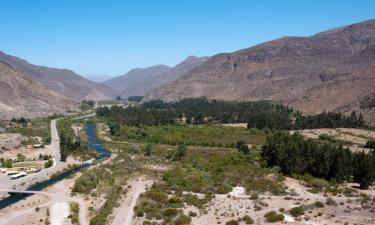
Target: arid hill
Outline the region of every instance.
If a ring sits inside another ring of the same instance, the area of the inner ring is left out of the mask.
[[[56,113],[63,113],[74,110],[78,110],[78,103],[59,94],[53,91],[36,81],[35,81],[27,75],[15,69],[8,64],[0,61],[0,119],[9,119],[23,116],[26,117],[44,117]]]
[[[172,68],[164,65],[159,65],[146,68],[142,68],[134,69],[123,75],[104,82],[102,83],[119,92],[121,96],[131,96],[140,95],[142,96],[149,91],[162,85],[177,79],[194,68],[198,66],[205,61],[208,57],[200,57],[190,56],[179,64]]]
[[[308,37],[285,37],[232,53],[225,53],[216,55],[189,72],[179,79],[154,90],[147,94],[147,99],[161,99],[169,101],[173,101],[188,97],[205,96],[212,99],[239,100],[271,100],[285,104],[308,113],[316,113],[326,110],[348,112],[354,109],[362,111],[367,120],[375,121],[375,19],[334,29]]]
[[[96,100],[111,99],[116,96],[116,92],[106,86],[90,81],[84,78],[70,70],[53,68],[38,66],[31,64],[26,61],[16,57],[8,55],[0,51],[0,61],[4,62],[10,65],[14,69],[24,73],[27,76],[39,82],[50,89],[62,95],[66,96],[75,100],[81,100],[85,99]]]

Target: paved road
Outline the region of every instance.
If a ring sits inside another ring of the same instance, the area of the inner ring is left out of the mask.
[[[63,169],[66,165],[66,163],[59,161],[61,160],[60,145],[60,141],[56,125],[56,120],[51,120],[51,144],[45,147],[50,150],[54,163],[52,167],[44,169],[39,172],[31,174],[16,180],[11,180],[9,176],[4,176],[0,177],[0,189],[10,189],[25,190],[34,183],[39,182],[46,180],[50,178],[50,176]]]

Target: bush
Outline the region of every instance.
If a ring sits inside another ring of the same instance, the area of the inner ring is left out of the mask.
[[[326,200],[326,205],[335,206],[337,205],[336,201],[330,197],[329,196]]]
[[[372,139],[369,139],[366,143],[364,147],[366,148],[375,149],[375,139],[371,138]]]
[[[47,168],[51,167],[53,164],[53,162],[50,158],[49,160],[45,162],[44,167]]]
[[[271,211],[267,213],[263,216],[266,218],[266,221],[271,223],[283,221],[284,219],[284,215],[280,213],[278,213],[275,211]]]
[[[318,201],[317,201],[314,203],[315,207],[319,208],[324,207],[324,204],[322,202]]]
[[[241,219],[247,224],[253,224],[254,222],[252,218],[250,216],[246,215]]]
[[[229,221],[228,221],[224,224],[227,225],[239,225],[239,222],[236,220],[231,220]]]
[[[289,210],[290,214],[294,217],[298,217],[299,216],[304,215],[304,210],[300,205],[299,207],[295,207]]]
[[[173,224],[178,225],[184,225],[189,224],[191,223],[191,219],[190,217],[183,214],[180,215],[175,219]]]

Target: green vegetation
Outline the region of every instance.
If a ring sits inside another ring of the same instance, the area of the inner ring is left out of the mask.
[[[275,211],[271,211],[267,213],[263,216],[265,217],[267,222],[273,223],[283,221],[284,219],[284,215],[280,213],[278,213]]]
[[[143,100],[144,96],[130,96],[126,99],[129,101],[137,102],[141,102]]]
[[[353,111],[350,116],[346,116],[340,113],[328,112],[324,112],[319,114],[313,115],[309,115],[305,116],[300,113],[297,113],[294,128],[300,130],[304,129],[327,128],[334,128],[343,127],[350,128],[365,127],[367,126],[361,114],[358,117],[355,111]]]
[[[366,189],[375,179],[375,159],[374,154],[356,153],[352,153],[348,148],[344,148],[340,145],[326,144],[321,144],[314,140],[305,140],[299,132],[292,135],[285,132],[277,132],[267,139],[267,143],[263,147],[261,154],[269,167],[278,166],[281,172],[288,175],[297,174],[310,174],[315,177],[322,178],[329,180],[334,179],[338,182],[351,181],[352,177],[354,181],[359,183],[362,189]]]
[[[79,211],[80,209],[78,204],[76,203],[70,203],[70,209],[71,213],[68,218],[72,219],[71,220],[71,224],[74,225],[80,225],[79,220]]]
[[[372,139],[369,139],[366,143],[364,147],[366,148],[373,149],[375,152],[375,139],[371,138]]]
[[[69,119],[60,119],[62,120],[58,120],[57,127],[60,138],[61,160],[64,162],[69,155],[78,156],[84,159],[85,160],[93,158],[96,158],[97,154],[95,151],[89,150],[87,146],[83,143],[82,143],[80,138],[76,136],[72,128],[71,127],[73,123],[73,121]]]
[[[278,175],[276,172],[270,169],[260,167],[258,161],[259,157],[256,153],[245,155],[236,151],[220,150],[208,150],[199,148],[197,149],[189,149],[186,156],[170,170],[165,172],[163,176],[163,183],[160,184],[163,189],[181,191],[189,191],[208,194],[215,193],[227,193],[232,190],[232,187],[239,185],[245,187],[248,192],[264,192],[268,191],[277,194],[285,193],[284,187],[282,183],[283,177]],[[268,175],[273,173],[274,175],[272,178]]]
[[[50,159],[46,161],[44,165],[45,168],[48,168],[52,166],[53,165],[53,161]]]
[[[47,119],[41,119],[27,120],[27,123],[19,123],[17,119],[16,121],[12,123],[15,124],[8,127],[6,132],[11,133],[19,133],[27,137],[34,137],[36,136],[41,137],[44,144],[49,144],[51,140],[50,131],[50,118],[45,118]],[[22,143],[25,144],[27,143]]]
[[[137,216],[141,217],[145,216],[146,219],[151,220],[163,220],[163,224],[179,224],[181,225],[186,224],[190,224],[191,220],[190,216],[185,215],[180,208],[184,207],[182,200],[177,197],[167,197],[169,196],[163,192],[165,191],[155,188],[153,188],[142,195],[137,206],[136,205],[135,211]]]
[[[93,109],[95,105],[95,102],[91,100],[83,100],[80,105],[80,107],[81,111],[85,111]]]
[[[246,215],[242,218],[242,221],[246,222],[244,223],[247,224],[253,224],[254,222],[252,218],[250,216]]]
[[[319,135],[319,139],[331,142],[337,142],[336,138],[334,136],[324,133]]]
[[[122,146],[126,151],[119,152],[117,157],[109,164],[102,164],[90,169],[83,170],[82,175],[76,180],[72,190],[73,194],[79,193],[94,196],[105,196],[105,202],[98,210],[94,211],[94,217],[90,220],[90,225],[103,225],[107,223],[107,217],[111,214],[113,209],[119,205],[118,201],[125,192],[122,187],[126,186],[126,182],[129,176],[139,169],[140,163],[138,164],[130,159],[129,152],[129,147],[122,145]],[[126,163],[122,163],[122,160],[126,160]]]
[[[1,165],[1,167],[6,168],[12,168],[13,166],[13,161],[10,159],[3,160],[5,159],[3,158],[0,159]]]
[[[251,151],[250,150],[248,146],[245,142],[241,141],[238,141],[236,145],[236,147],[239,151],[240,152],[245,153],[243,154],[247,154]]]
[[[106,107],[97,109],[97,116],[107,119],[108,124],[115,122],[120,123],[120,125],[143,126],[174,124],[179,121],[185,118],[186,123],[203,124],[212,122],[227,123],[248,123],[248,128],[285,130],[294,129],[330,128],[345,127],[367,127],[361,114],[358,117],[354,110],[350,116],[346,116],[340,113],[329,112],[325,112],[315,115],[304,115],[287,107],[271,103],[266,101],[250,102],[244,102],[209,100],[205,98],[192,98],[173,103],[167,103],[160,100],[155,100],[146,102],[139,106],[125,108],[117,107],[113,107],[110,109]],[[295,116],[295,122],[292,121]]]
[[[294,217],[296,217],[304,215],[305,211],[304,213],[304,208],[301,206],[297,206],[299,207],[295,207],[289,210],[289,213]]]
[[[136,127],[123,126],[117,136],[113,137],[116,140],[125,140],[139,142],[146,142],[158,144],[178,145],[180,144],[200,146],[221,147],[229,147],[234,148],[237,141],[243,141],[248,144],[257,145],[261,145],[265,143],[267,135],[261,131],[230,127],[226,127],[219,125],[168,125],[164,126]]]

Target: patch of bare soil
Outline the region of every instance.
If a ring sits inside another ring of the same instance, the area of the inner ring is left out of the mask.
[[[245,128],[247,128],[247,123],[228,123],[226,124],[222,124],[223,126],[230,127]]]

